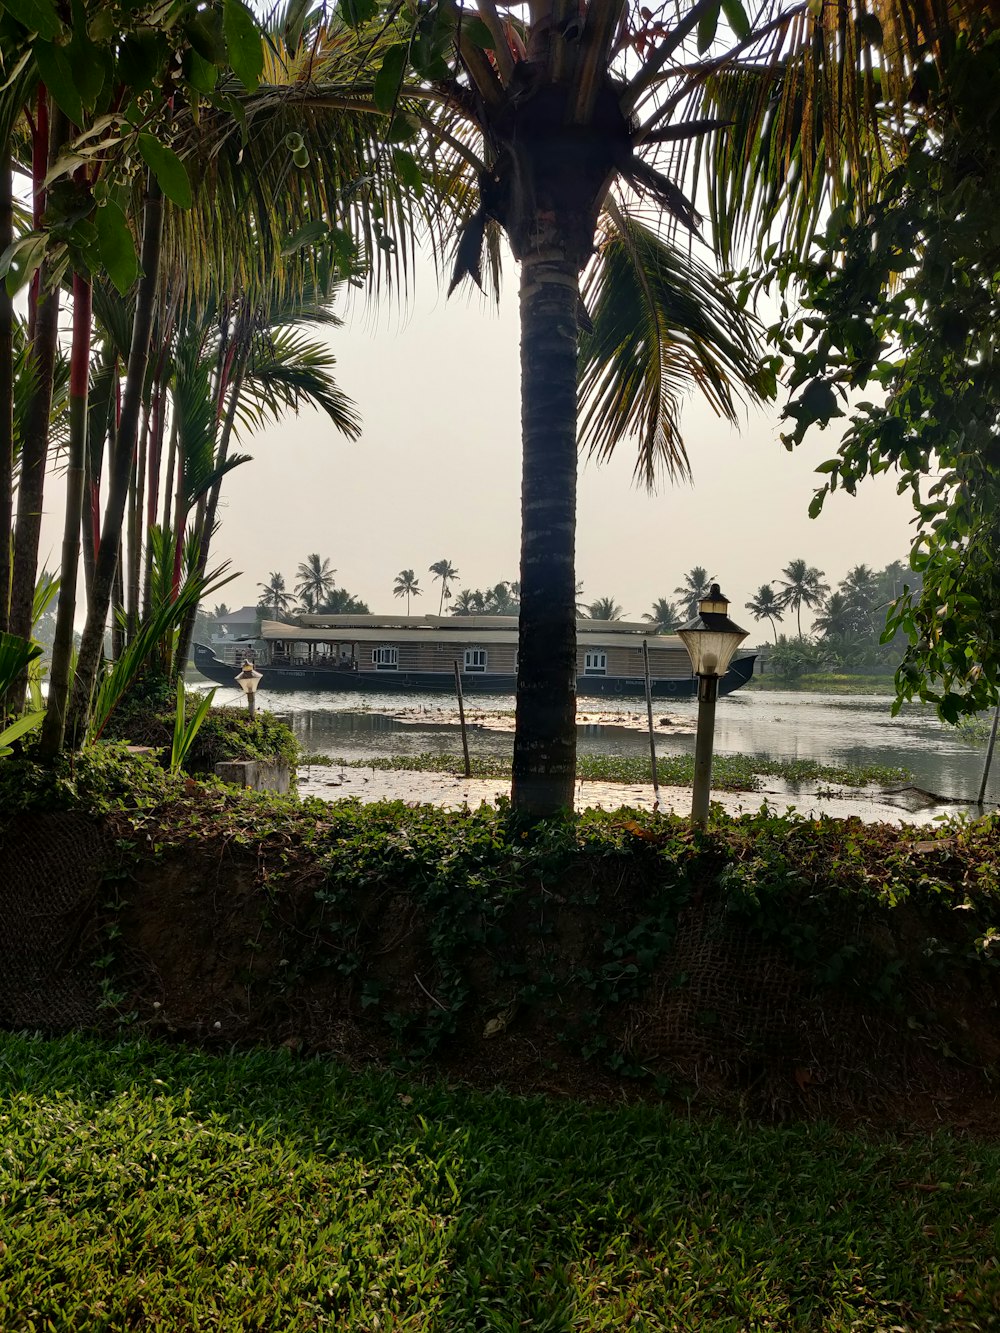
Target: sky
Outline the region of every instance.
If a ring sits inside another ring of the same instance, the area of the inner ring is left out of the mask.
[[[375,614],[403,610],[391,590],[398,571],[413,568],[425,593],[412,604],[413,613],[438,611],[438,586],[427,568],[444,557],[460,570],[459,587],[482,588],[518,576],[520,463],[517,293],[513,266],[500,308],[457,294],[446,301],[430,269],[418,272],[415,296],[406,310],[382,310],[376,318],[356,299],[343,329],[324,332],[337,358],[340,386],[355,400],[363,419],[363,436],[354,444],[337,435],[322,416],[310,409],[242,442],[254,460],[226,477],[214,554],[243,572],[209,601],[235,606],[257,602],[258,586],[275,570],[293,587],[297,565],[313,552],[331,561],[338,585],[366,601]],[[768,624],[758,627],[743,607],[761,583],[779,579],[783,567],[799,556],[823,571],[833,587],[855,563],[879,567],[907,554],[912,509],[889,476],[868,481],[854,498],[837,493],[815,521],[807,516],[817,464],[833,454],[838,440],[831,427],[791,455],[780,443],[779,408],[749,411],[736,431],[692,395],[684,410],[683,427],[694,475],[692,484],[663,481],[654,495],[632,482],[635,452],[624,443],[609,464],[582,463],[578,498],[577,572],[586,600],[613,596],[628,618],[639,619],[659,596],[675,601],[674,590],[694,565],[704,565],[731,601],[731,615],[750,630],[751,642],[770,635]]]

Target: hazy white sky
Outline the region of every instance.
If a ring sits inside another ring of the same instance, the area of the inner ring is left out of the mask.
[[[403,609],[391,592],[397,571],[413,567],[425,592],[412,611],[437,611],[437,592],[427,566],[445,557],[460,570],[460,586],[481,587],[518,576],[520,474],[518,328],[514,266],[500,311],[458,295],[446,302],[429,271],[419,273],[417,294],[407,313],[384,312],[375,324],[358,301],[344,329],[329,333],[342,387],[355,399],[364,419],[363,437],[354,445],[337,436],[320,415],[307,411],[244,443],[255,459],[226,478],[215,554],[244,573],[217,596],[231,606],[252,602],[272,569],[294,585],[296,566],[312,551],[331,560],[339,584],[367,601],[374,613]],[[743,610],[746,600],[793,558],[803,557],[837,583],[850,566],[861,562],[877,567],[906,556],[911,509],[887,477],[867,483],[855,499],[837,494],[816,521],[806,511],[817,480],[813,470],[836,446],[832,430],[790,455],[779,442],[778,413],[753,413],[736,432],[692,396],[683,421],[694,472],[694,486],[664,483],[654,496],[632,482],[634,455],[626,445],[609,465],[582,464],[579,490],[577,567],[587,600],[614,596],[629,618],[639,618],[659,596],[669,597],[693,564],[706,565],[732,601],[732,614],[751,630],[751,641],[770,633]]]

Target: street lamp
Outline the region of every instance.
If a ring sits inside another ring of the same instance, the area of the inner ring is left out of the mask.
[[[718,584],[713,582],[707,596],[699,602],[699,614],[676,631],[687,649],[694,673],[698,676],[698,721],[696,738],[692,820],[693,826],[704,826],[707,820],[711,785],[711,772],[714,737],[715,710],[720,678],[725,675],[737,647],[747,636],[748,632],[737,625],[728,617],[728,600],[722,595]]]
[[[256,671],[252,662],[244,661],[241,673],[235,678],[240,687],[245,693],[247,697],[249,714],[252,719],[255,714],[255,695],[259,682],[262,678],[262,673]]]

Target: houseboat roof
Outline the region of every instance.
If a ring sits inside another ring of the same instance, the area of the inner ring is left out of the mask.
[[[374,642],[397,638],[416,643],[439,643],[446,639],[498,644],[518,642],[518,619],[513,616],[472,616],[468,617],[345,615],[307,615],[302,626],[266,620],[262,621],[261,636],[264,640],[311,642]],[[657,647],[680,647],[676,635],[659,635],[649,624],[582,619],[577,621],[577,638],[581,644],[606,645],[614,639],[630,641],[638,648],[644,638]]]

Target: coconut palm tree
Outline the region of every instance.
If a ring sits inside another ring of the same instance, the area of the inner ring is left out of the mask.
[[[838,587],[838,592],[844,599],[853,617],[853,628],[863,634],[871,634],[874,629],[874,614],[879,602],[879,575],[867,565],[861,564],[850,569]]]
[[[796,612],[798,637],[802,638],[801,621],[801,610],[804,605],[811,610],[820,606],[830,587],[822,582],[823,572],[814,567],[810,567],[804,559],[795,559],[782,571],[785,578],[778,580],[782,590],[777,594],[781,609],[790,608]]]
[[[650,612],[643,613],[643,619],[651,623],[659,633],[669,633],[681,623],[682,617],[673,603],[667,599],[661,597],[654,602]]]
[[[588,605],[587,610],[589,619],[607,621],[617,621],[622,619],[623,612],[621,606],[616,603],[613,598],[607,597],[598,599]]]
[[[745,604],[757,621],[767,618],[771,623],[776,645],[778,641],[776,622],[782,619],[782,603],[771,584],[765,584],[760,586],[752,598]]]
[[[462,589],[456,596],[449,612],[454,616],[470,616],[486,613],[485,596],[479,589]]]
[[[279,620],[288,613],[295,600],[293,594],[288,591],[282,574],[273,571],[269,574],[267,583],[258,583],[261,594],[258,600],[259,609],[270,613],[273,619]]]
[[[331,568],[329,558],[321,558],[318,553],[311,553],[297,568],[298,581],[295,587],[295,593],[307,611],[314,611],[316,607],[329,597],[336,585],[334,577],[337,571]]]
[[[458,580],[459,572],[447,559],[441,559],[430,566],[429,570],[435,578],[441,581],[441,593],[439,603],[439,616],[443,614],[443,602],[451,597],[450,585]]]
[[[393,595],[397,597],[407,597],[407,617],[410,613],[410,603],[411,597],[423,595],[413,569],[403,569],[396,577],[393,589]]]
[[[694,566],[684,577],[684,582],[674,590],[675,594],[682,598],[682,609],[685,619],[692,619],[697,615],[700,602],[707,596],[713,580],[708,575],[706,568],[701,566]]]

